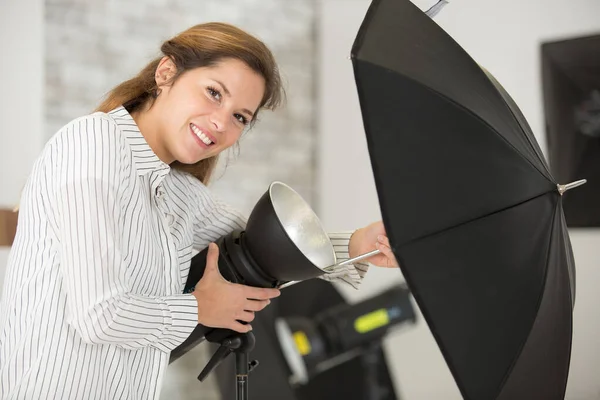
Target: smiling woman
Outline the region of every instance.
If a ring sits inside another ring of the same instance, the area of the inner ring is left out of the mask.
[[[246,126],[251,123],[260,106],[265,90],[265,79],[258,73],[249,68],[244,62],[234,59],[226,59],[207,67],[200,67],[183,73],[171,83],[172,77],[176,75],[177,68],[170,57],[164,57],[157,68],[156,77],[159,93],[152,105],[148,105],[131,114],[151,147],[162,161],[169,164],[175,161],[185,165],[195,164],[212,157],[216,157],[222,151],[232,146],[240,137]]]
[[[164,163],[172,164],[173,168],[188,172],[206,184],[216,166],[218,154],[235,143],[245,128],[256,120],[259,110],[264,108],[273,110],[281,104],[284,94],[277,65],[271,51],[260,41],[238,28],[224,23],[209,23],[195,26],[164,42],[160,49],[164,56],[149,63],[136,77],[124,82],[112,90],[96,111],[108,112],[122,105],[130,112],[151,146]],[[199,149],[189,143],[190,139],[186,137],[190,130],[197,135]],[[202,143],[208,143],[207,138],[216,145],[202,148]],[[143,127],[148,127],[148,134]]]
[[[116,86],[93,114],[74,119],[57,132],[48,142],[36,161],[22,194],[16,234],[8,262],[0,310],[0,398],[37,398],[51,396],[62,399],[158,399],[170,352],[188,338],[197,325],[248,332],[254,315],[280,294],[277,289],[251,287],[227,282],[218,271],[219,249],[213,242],[237,229],[245,229],[246,217],[214,198],[206,186],[219,154],[234,144],[247,126],[253,124],[262,108],[275,109],[283,97],[278,70],[271,52],[257,39],[232,25],[212,23],[194,26],[161,45],[163,55],[146,66],[137,76]],[[340,256],[373,249],[384,226],[380,223],[359,230],[357,234],[329,235]],[[194,251],[199,252],[209,247],[205,270],[193,293],[183,293]],[[366,271],[366,266],[358,266],[328,276],[345,280],[350,271],[358,282]],[[379,239],[385,254],[391,254],[387,241]]]

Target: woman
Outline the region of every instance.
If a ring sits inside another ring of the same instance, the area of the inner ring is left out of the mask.
[[[212,197],[206,186],[220,153],[235,144],[246,127],[253,123],[262,108],[273,109],[280,103],[282,90],[276,64],[270,51],[260,41],[231,25],[212,23],[193,27],[161,45],[164,56],[150,63],[135,77],[117,86],[94,114],[71,121],[48,142],[36,163],[22,196],[18,230],[10,256],[0,316],[0,398],[5,399],[157,399],[170,351],[184,341],[197,324],[246,332],[252,328],[247,323],[279,293],[277,289],[254,288],[228,282],[218,273],[218,249],[212,242],[235,229],[243,229],[245,218]],[[384,267],[396,265],[380,221],[349,235],[336,235],[341,256],[351,256],[380,247],[383,253],[369,260]],[[208,247],[207,268],[192,294],[182,294],[193,252]]]

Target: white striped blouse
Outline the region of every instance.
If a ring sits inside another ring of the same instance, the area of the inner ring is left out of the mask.
[[[187,338],[197,324],[197,303],[193,294],[182,294],[192,256],[220,237],[245,226],[244,217],[213,197],[200,181],[161,162],[150,148],[130,115],[122,106],[109,113],[96,113],[72,121],[51,138],[37,160],[22,195],[17,234],[9,258],[0,308],[0,399],[157,399],[170,352]],[[366,271],[366,263],[342,270],[333,276],[356,286]],[[331,234],[339,260],[346,259],[350,233]]]

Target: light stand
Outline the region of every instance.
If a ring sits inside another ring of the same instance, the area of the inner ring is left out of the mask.
[[[382,385],[379,378],[379,364],[381,360],[378,353],[381,351],[381,342],[377,341],[365,346],[365,352],[361,356],[361,361],[365,368],[366,379],[368,382],[368,399],[373,400],[381,400],[389,398],[391,394],[388,388]]]
[[[201,342],[205,340],[220,345],[199,375],[198,380],[203,381],[230,353],[235,353],[236,359],[236,400],[248,399],[248,374],[258,365],[258,361],[249,361],[249,354],[254,348],[256,341],[253,332],[241,333],[227,329],[206,327],[199,324],[189,338],[171,353],[170,362],[174,361]],[[248,252],[244,245],[244,232],[237,230],[216,240],[220,252],[218,263],[220,273],[227,281],[258,287],[273,287],[279,285],[277,280],[272,281],[265,277]],[[208,248],[193,258],[184,293],[191,293],[204,273]]]
[[[249,362],[249,354],[253,349],[255,345],[255,335],[251,332],[239,333],[223,338],[219,338],[215,341],[217,335],[208,334],[205,340],[220,344],[220,346],[208,362],[198,377],[198,380],[203,381],[212,371],[217,366],[231,353],[235,353],[236,359],[236,400],[245,400],[249,399],[248,386],[248,381],[249,373],[258,365],[258,361],[254,360]]]
[[[269,288],[281,287],[285,284],[316,278],[326,273],[325,268],[337,264],[333,246],[316,215],[300,195],[287,185],[280,182],[273,182],[254,207],[243,230],[234,230],[215,241],[219,249],[218,267],[223,278],[230,282],[254,287]],[[238,399],[248,397],[248,372],[258,364],[256,362],[248,363],[248,353],[254,348],[255,338],[253,334],[242,334],[226,329],[217,329],[198,325],[187,339],[170,353],[170,362],[174,361],[205,339],[220,346],[197,379],[202,381],[218,364],[232,352],[236,352],[237,385]],[[205,249],[192,258],[183,293],[191,293],[204,274],[208,249]]]

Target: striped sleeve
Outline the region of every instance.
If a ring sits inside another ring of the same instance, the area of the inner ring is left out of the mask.
[[[131,292],[131,269],[145,267],[141,265],[128,265],[124,250],[131,238],[124,234],[123,222],[134,210],[127,201],[131,163],[126,143],[111,120],[96,115],[79,119],[66,126],[55,138],[51,167],[55,185],[53,194],[55,214],[54,218],[59,246],[61,275],[67,295],[67,321],[85,342],[93,344],[109,344],[129,349],[152,346],[162,351],[168,352],[183,342],[197,325],[197,303],[194,295],[144,296]]]
[[[333,281],[344,282],[350,285],[356,289],[358,289],[368,270],[369,266],[367,262],[358,262],[342,266],[341,266],[334,272],[321,276],[320,278],[327,281]],[[340,232],[331,232],[328,234],[334,248],[336,255],[336,259],[338,263],[349,259],[349,245],[350,239],[354,231],[342,231]]]

